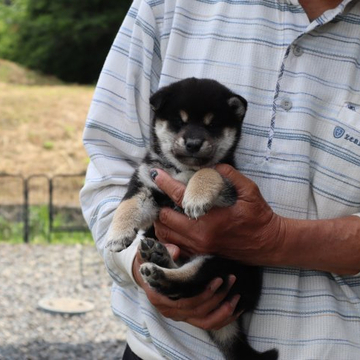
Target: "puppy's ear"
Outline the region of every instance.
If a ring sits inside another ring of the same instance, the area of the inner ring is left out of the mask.
[[[157,92],[155,92],[150,98],[150,105],[153,111],[155,111],[155,112],[159,110],[163,107],[170,95],[170,92],[168,88],[167,87],[159,89]]]
[[[247,101],[242,97],[238,95],[235,95],[231,97],[226,101],[235,114],[236,116],[241,117],[241,120],[244,117],[247,109]]]

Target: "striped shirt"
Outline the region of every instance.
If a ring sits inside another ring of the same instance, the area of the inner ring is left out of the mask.
[[[111,48],[98,82],[84,131],[84,143],[91,159],[81,198],[84,214],[110,274],[115,281],[112,292],[112,309],[129,327],[128,340],[133,351],[143,359],[223,359],[205,332],[190,325],[164,318],[149,303],[144,292],[135,285],[131,269],[137,243],[119,254],[104,253],[105,235],[115,209],[123,196],[135,165],[141,160],[149,143],[150,119],[149,97],[161,86],[192,76],[216,79],[247,99],[249,104],[236,157],[237,167],[242,173],[256,182],[264,197],[276,213],[290,218],[307,219],[336,218],[360,212],[360,1],[345,0],[310,23],[300,4],[294,0],[135,0]],[[275,347],[279,349],[281,360],[360,360],[360,277],[292,268],[265,268],[263,290],[259,306],[253,313],[244,315],[246,329],[251,345],[260,352]]]

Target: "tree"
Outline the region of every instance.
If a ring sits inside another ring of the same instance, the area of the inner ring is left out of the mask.
[[[17,26],[12,28],[13,37],[12,50],[5,56],[30,68],[42,71],[47,74],[54,75],[67,82],[91,83],[96,80],[115,36],[132,1],[128,0],[23,0],[14,0],[12,6],[19,2],[25,2],[26,6],[23,10],[23,16],[18,17]]]
[[[0,57],[2,58],[11,59],[16,45],[16,36],[19,25],[22,21],[22,18],[25,12],[25,5],[27,0],[0,0]]]

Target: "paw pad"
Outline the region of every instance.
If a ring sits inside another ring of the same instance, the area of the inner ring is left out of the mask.
[[[140,254],[144,262],[150,262],[158,265],[164,267],[169,267],[170,261],[171,263],[171,258],[165,246],[159,242],[153,239],[149,238],[145,238],[141,240],[140,247]]]

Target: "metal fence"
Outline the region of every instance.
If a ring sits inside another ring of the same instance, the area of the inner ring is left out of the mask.
[[[74,174],[58,174],[50,177],[45,174],[37,174],[26,177],[18,174],[14,174],[0,173],[0,217],[4,223],[23,222],[23,239],[27,244],[30,240],[30,220],[31,212],[34,206],[45,205],[47,209],[48,226],[47,233],[48,241],[51,241],[51,235],[56,232],[87,232],[88,228],[82,216],[79,201],[79,192],[82,186],[85,175],[84,173]],[[60,225],[55,220],[60,216],[62,220]]]

